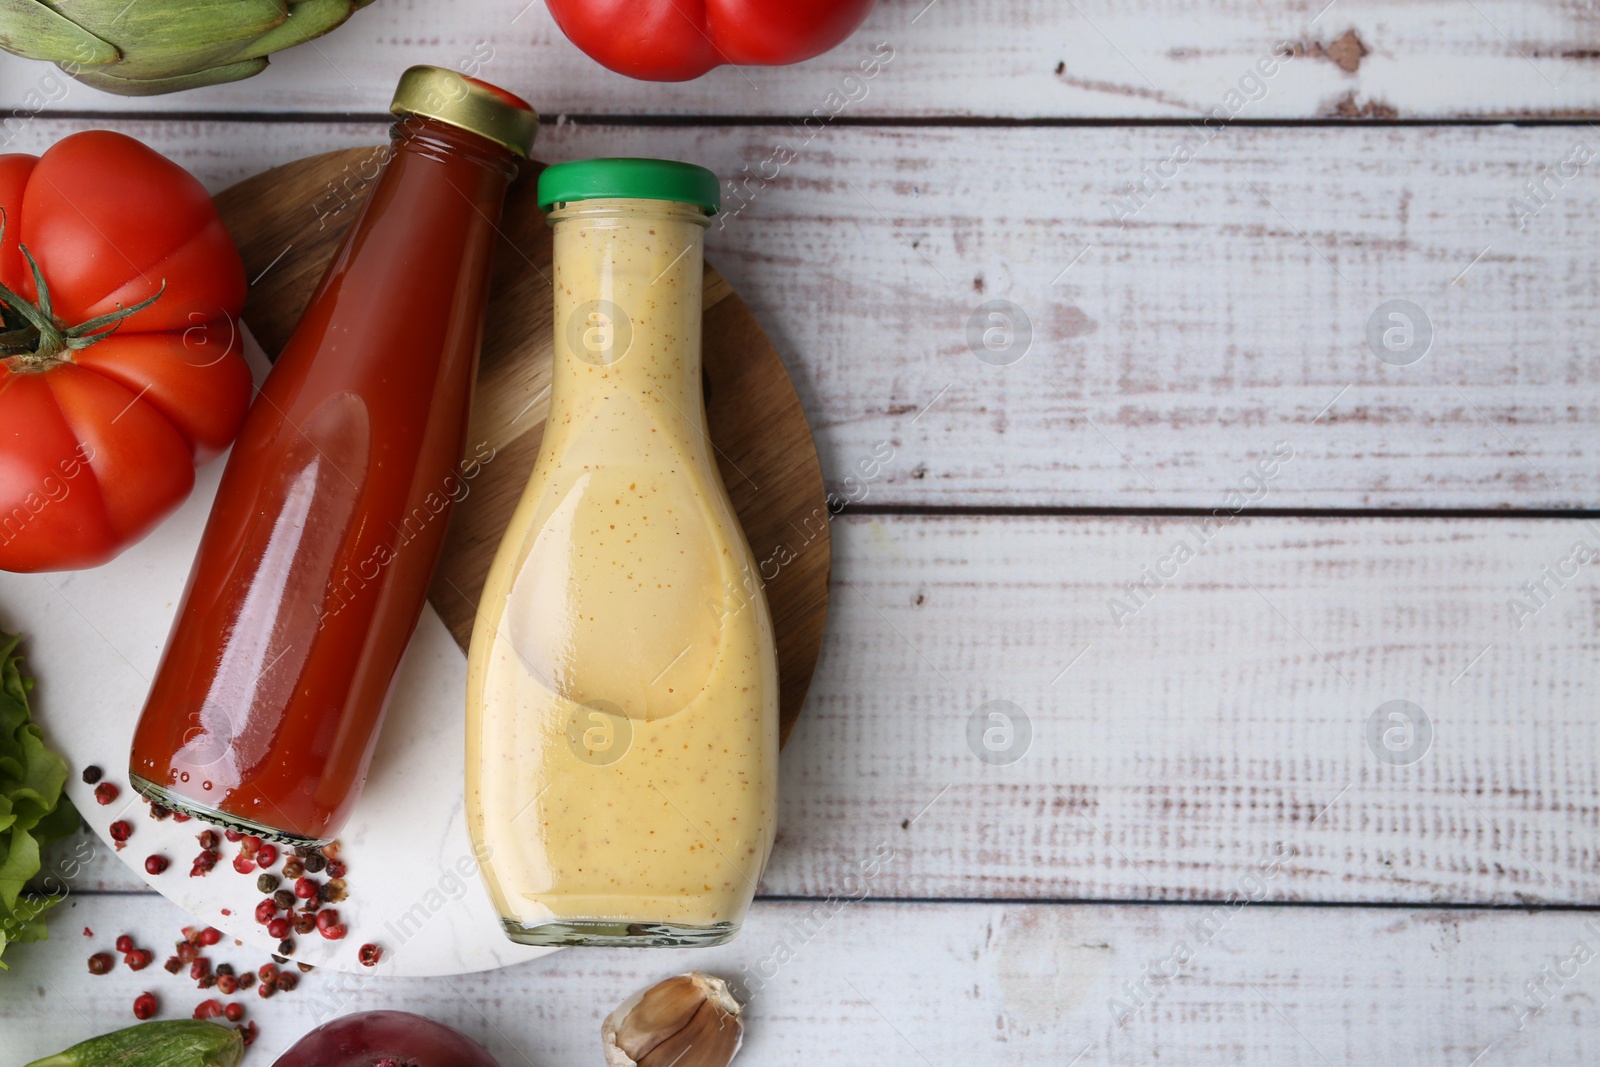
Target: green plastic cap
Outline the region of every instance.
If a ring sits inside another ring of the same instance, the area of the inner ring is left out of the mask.
[[[714,215],[720,209],[720,188],[716,176],[706,168],[680,161],[645,158],[599,158],[555,164],[548,167],[538,176],[537,195],[540,210],[548,211],[554,204],[605,198],[645,199],[689,203],[699,207],[708,215]]]

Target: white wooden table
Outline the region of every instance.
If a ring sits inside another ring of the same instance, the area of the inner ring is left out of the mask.
[[[599,1019],[632,989],[678,968],[761,975],[744,1062],[762,1065],[1426,1064],[1595,1063],[1600,1047],[1600,602],[1591,567],[1566,565],[1576,541],[1599,550],[1598,164],[1562,167],[1579,144],[1600,153],[1600,7],[1575,0],[885,0],[860,33],[831,55],[791,69],[721,70],[685,86],[644,86],[604,72],[567,44],[537,1],[379,0],[330,37],[280,56],[261,78],[175,96],[124,102],[80,87],[9,126],[11,150],[38,150],[73,129],[108,125],[152,142],[218,188],[293,156],[378,141],[393,80],[409,63],[480,64],[483,76],[526,94],[546,117],[539,156],[668,155],[707,163],[742,191],[708,253],[769,327],[801,391],[835,488],[886,443],[893,455],[835,524],[834,599],[823,663],[784,765],[781,836],[747,932],[733,946],[697,952],[570,951],[519,969],[456,979],[321,984],[258,1005],[264,1063],[320,1015],[377,1006],[417,1009],[475,1034],[509,1067],[595,1064]],[[172,929],[176,910],[99,862],[77,884],[48,944],[10,949],[0,984],[0,1060],[17,1063],[126,1022],[138,975],[88,980],[79,930]],[[969,342],[969,322],[986,301],[1008,301],[1029,323],[996,352]],[[17,109],[48,68],[0,59],[0,102]],[[1016,731],[985,748],[968,727],[994,707],[1008,708]],[[1407,301],[1415,333],[1380,342],[1392,301]],[[889,57],[870,81],[848,77],[873,53]]]

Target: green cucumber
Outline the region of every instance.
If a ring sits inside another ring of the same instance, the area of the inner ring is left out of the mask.
[[[236,1067],[244,1053],[242,1035],[234,1029],[203,1021],[176,1020],[147,1022],[84,1041],[62,1052],[33,1062],[25,1067]]]

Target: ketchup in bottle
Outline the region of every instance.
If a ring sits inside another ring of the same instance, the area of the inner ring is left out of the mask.
[[[332,840],[348,816],[363,783],[394,676],[420,615],[461,479],[460,471],[494,246],[505,193],[537,131],[537,116],[525,101],[483,82],[438,67],[412,67],[400,80],[391,109],[397,116],[381,173],[254,404],[228,462],[184,595],[135,735],[130,762],[131,783],[152,802],[245,832],[297,845]]]

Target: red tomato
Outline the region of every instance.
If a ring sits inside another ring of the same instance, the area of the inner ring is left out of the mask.
[[[253,391],[237,325],[247,289],[240,255],[202,184],[180,167],[132,138],[104,130],[67,136],[41,156],[0,155],[0,204],[6,226],[0,241],[0,281],[17,299],[1,296],[0,355],[0,570],[31,571],[88,567],[103,563],[145,535],[189,495],[196,465],[217,456],[236,436]],[[42,298],[23,250],[35,260],[46,286]],[[96,318],[116,315],[155,296],[153,302],[114,323]],[[23,312],[48,313],[50,336]],[[76,347],[98,331],[103,339]]]
[[[564,33],[583,51],[609,69],[641,80],[682,81],[696,78],[718,65],[782,65],[804,61],[834,48],[861,25],[877,0],[547,0],[548,9]]]

